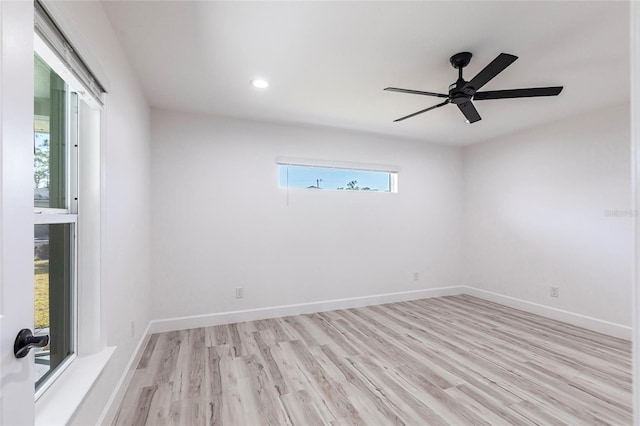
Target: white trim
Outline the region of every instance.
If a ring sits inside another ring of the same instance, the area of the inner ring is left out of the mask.
[[[228,312],[150,321],[140,340],[97,422],[98,425],[112,424],[115,417],[151,334],[162,332],[232,323],[310,313],[366,306],[419,299],[461,294],[462,287],[454,286],[439,288],[393,293],[309,303],[255,309],[249,310]]]
[[[555,308],[513,297],[500,294],[468,286],[462,286],[462,294],[465,294],[501,304],[510,307],[580,327],[612,336],[628,340],[631,340],[632,334],[632,328],[627,326],[602,320],[584,315]]]
[[[38,401],[53,384],[68,368],[77,358],[77,354],[74,352],[65,359],[64,359],[62,363],[56,367],[52,373],[48,376],[42,384],[39,389],[37,389],[34,396],[34,400]]]
[[[281,165],[300,166],[319,167],[339,169],[345,169],[363,171],[372,171],[396,173],[400,172],[400,167],[396,165],[389,165],[365,163],[339,161],[319,159],[298,158],[278,156],[276,159],[276,164]]]
[[[290,305],[209,314],[150,321],[140,340],[97,422],[98,425],[111,424],[115,417],[151,334],[186,329],[288,316],[405,301],[463,294],[469,295],[517,309],[543,316],[616,337],[630,339],[632,328],[578,314],[467,286],[452,286],[437,288],[375,295]]]
[[[38,207],[34,207],[34,214],[39,215],[45,215],[49,214],[52,215],[67,214],[71,214],[70,209],[64,208],[58,208]]]
[[[107,424],[111,426],[134,374],[137,366],[140,360],[151,335],[151,323],[149,323],[144,331],[125,368],[96,423],[98,425]]]
[[[97,379],[116,349],[115,347],[108,347],[98,353],[88,356],[78,357],[56,381],[52,383],[48,390],[36,403],[36,410],[35,425],[60,425],[67,424]]]
[[[77,224],[77,214],[44,214],[36,213],[34,216],[34,225],[43,224],[66,224],[68,223]]]
[[[446,287],[366,296],[290,305],[209,314],[174,318],[151,321],[150,332],[155,333],[241,322],[297,315],[375,305],[396,302],[462,294],[462,286]]]
[[[468,286],[453,286],[437,288],[333,300],[253,309],[156,320],[152,320],[150,324],[150,332],[155,333],[257,320],[366,306],[403,301],[445,296],[463,294],[469,295],[560,321],[580,327],[612,336],[630,340],[632,332],[631,327],[618,324],[583,315],[472,287]]]
[[[68,205],[70,213],[78,214],[78,210],[79,172],[79,106],[81,99],[76,92],[68,91],[67,112],[69,139],[68,137],[69,148],[67,151],[68,176],[67,183]]]

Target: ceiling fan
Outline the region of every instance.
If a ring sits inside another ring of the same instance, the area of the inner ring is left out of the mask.
[[[458,70],[458,80],[449,86],[449,93],[445,94],[390,87],[383,90],[443,98],[447,98],[444,102],[394,120],[395,123],[446,105],[450,103],[456,104],[469,124],[482,120],[472,101],[528,97],[557,96],[562,90],[564,86],[502,90],[478,92],[483,86],[514,62],[519,57],[505,53],[501,53],[479,73],[468,82],[463,79],[463,68],[467,66],[472,58],[472,54],[468,52],[463,52],[453,55],[450,59],[451,65]]]

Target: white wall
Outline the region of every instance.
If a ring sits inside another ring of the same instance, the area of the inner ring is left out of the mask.
[[[633,396],[634,425],[640,425],[640,223],[636,214],[635,223],[634,258],[633,313]],[[636,211],[640,211],[640,185],[638,181],[640,177],[640,83],[637,78],[631,78],[631,127],[632,149],[632,175],[634,195],[634,207]],[[635,2],[631,2],[630,7],[631,46],[630,75],[637,76],[640,71],[640,6]]]
[[[463,163],[465,195],[464,284],[508,296],[627,326],[631,326],[633,248],[630,161],[629,105],[622,105],[489,142],[467,147],[463,150]],[[550,297],[550,286],[559,287],[559,298]],[[607,210],[616,210],[624,216],[607,216]]]
[[[118,347],[111,360],[72,420],[73,424],[95,424],[142,335],[150,319],[149,240],[150,135],[149,126],[149,110],[144,97],[99,2],[60,2],[56,4],[73,28],[70,35],[97,61],[100,73],[108,79],[108,93],[104,118],[105,134],[103,153],[103,206],[102,215],[104,227],[102,250],[102,298],[103,324],[106,330],[106,345]],[[137,330],[134,337],[129,336],[130,320],[136,320]]]
[[[316,128],[287,126],[152,110],[152,246],[153,316],[158,319],[328,300],[458,285],[460,280],[461,163],[458,149],[382,136]],[[288,191],[279,188],[275,156],[283,156],[396,165],[401,166],[398,194],[295,190]],[[245,298],[235,300],[234,287],[244,287]],[[413,272],[421,273],[418,281],[413,280]]]
[[[105,128],[103,278],[103,312],[108,344],[119,348],[73,419],[73,424],[94,424],[133,352],[149,319],[198,314],[465,284],[625,325],[630,323],[633,248],[630,217],[605,217],[605,210],[630,208],[628,106],[622,106],[461,150],[380,136],[319,129],[276,125],[157,111],[152,112],[153,151],[149,149],[149,110],[99,2],[62,2],[58,4],[100,63],[109,83]],[[400,165],[399,194],[294,191],[287,193],[277,188],[276,155]],[[245,298],[237,301],[232,294],[235,286],[245,287]],[[549,298],[548,286],[560,286],[560,299]],[[129,320],[139,325],[134,337],[129,337]],[[149,269],[152,253],[154,288],[150,289]],[[149,206],[154,212],[150,228]],[[421,280],[412,281],[417,270]]]

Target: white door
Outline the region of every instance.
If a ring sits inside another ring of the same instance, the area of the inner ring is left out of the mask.
[[[33,41],[33,2],[23,1],[0,1],[0,219],[0,425],[34,425],[34,361],[32,353],[21,359],[16,359],[13,346],[17,333],[24,328],[34,329],[33,208]]]

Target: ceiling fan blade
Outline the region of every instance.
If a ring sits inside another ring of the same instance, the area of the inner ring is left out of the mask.
[[[388,91],[392,91],[396,92],[413,94],[422,95],[433,96],[443,98],[448,98],[448,95],[445,94],[429,92],[421,91],[406,89],[392,87],[388,87],[383,90]]]
[[[482,120],[478,112],[475,107],[471,101],[468,101],[457,105],[460,110],[467,119],[469,123],[473,123]]]
[[[473,98],[475,100],[487,100],[513,98],[550,96],[556,96],[563,90],[563,86],[557,86],[555,87],[529,88],[519,89],[502,90],[494,91],[476,92]]]
[[[448,98],[446,101],[431,107],[425,109],[406,116],[402,117],[398,119],[394,120],[394,122],[398,122],[415,116],[423,113],[443,106],[449,103],[449,102]]]
[[[483,86],[514,62],[519,57],[509,54],[501,53],[490,63],[464,86],[471,87],[475,90],[479,90]]]

